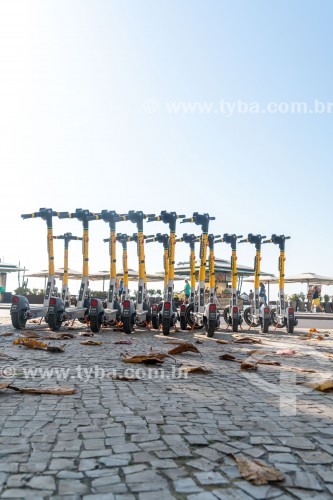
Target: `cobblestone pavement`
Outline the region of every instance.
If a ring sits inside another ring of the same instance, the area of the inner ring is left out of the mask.
[[[333,353],[333,330],[322,340],[300,340],[301,330],[290,336],[283,332],[266,334],[244,330],[239,335],[262,339],[262,344],[220,344],[215,339],[233,340],[238,336],[221,329],[212,340],[199,333],[183,332],[172,333],[172,338],[195,342],[202,355],[189,352],[166,358],[158,376],[155,366],[127,365],[120,358],[121,353],[137,354],[146,353],[152,348],[164,352],[175,346],[165,344],[167,338],[155,331],[138,331],[129,336],[106,329],[93,337],[106,343],[96,346],[84,346],[79,343],[86,338],[77,335],[85,328],[77,327],[75,338],[63,341],[49,341],[53,345],[66,344],[64,354],[29,349],[11,343],[20,334],[10,326],[8,318],[0,318],[0,332],[14,332],[14,336],[2,337],[0,352],[17,358],[14,362],[0,357],[4,376],[10,372],[5,367],[16,367],[15,385],[34,387],[56,385],[75,386],[77,393],[65,396],[22,394],[8,389],[0,392],[0,498],[10,498],[151,500],[184,499],[193,500],[228,499],[313,498],[328,499],[333,497],[333,395],[303,387],[299,382],[317,379],[320,372],[332,377],[333,358],[326,357],[323,352]],[[284,482],[255,486],[241,478],[233,456],[237,452],[251,459],[257,458],[280,469],[285,475]],[[251,349],[264,349],[263,359],[281,361],[281,366],[259,365],[257,371],[242,371],[238,363],[218,359],[225,352],[245,359]],[[102,375],[113,370],[123,373],[128,368],[142,380],[133,382],[114,380]],[[178,369],[181,363],[192,366],[203,365],[212,373],[183,375]],[[52,372],[47,379],[41,373],[26,370],[57,369],[69,369],[68,375]],[[278,349],[293,348],[297,353],[290,357],[274,354]],[[120,345],[113,342],[131,338],[133,343],[129,345]],[[314,369],[317,373],[301,372],[299,368]]]

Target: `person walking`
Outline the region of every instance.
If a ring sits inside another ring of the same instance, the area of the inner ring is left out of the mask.
[[[313,312],[315,306],[316,307],[316,311],[317,313],[317,308],[319,308],[321,312],[322,311],[324,310],[321,305],[320,302],[320,293],[318,287],[319,286],[314,286],[312,297],[311,312]]]
[[[185,303],[188,303],[190,297],[191,287],[188,281],[189,280],[185,280],[184,295],[185,293]]]
[[[265,304],[265,306],[267,302],[266,289],[265,291],[265,286],[261,281],[260,285],[259,294],[260,305]]]

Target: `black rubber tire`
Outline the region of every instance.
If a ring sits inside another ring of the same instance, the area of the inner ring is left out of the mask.
[[[288,322],[287,325],[287,332],[291,334],[294,332],[294,320],[292,320]]]
[[[170,333],[170,318],[163,318],[162,321],[162,329],[163,335],[168,336]]]
[[[180,326],[181,330],[186,330],[187,326],[187,324],[185,316],[180,316]]]
[[[238,332],[239,320],[238,318],[233,318],[232,321],[232,331],[234,332]]]
[[[268,318],[264,320],[263,319],[261,325],[261,329],[262,333],[268,333],[270,324],[270,319]]]
[[[227,325],[230,323],[228,321],[230,308],[228,305],[223,311],[223,316],[224,320]]]
[[[205,326],[206,331],[207,335],[207,337],[211,338],[214,337],[215,330],[216,326],[216,322],[214,321],[206,321]]]
[[[97,333],[100,331],[103,319],[103,313],[99,313],[98,315],[93,315],[95,316],[90,317],[90,328],[92,332]]]
[[[192,327],[195,322],[192,315],[194,310],[194,304],[192,303],[186,308],[185,318],[190,327]],[[202,329],[204,326],[204,324],[200,325],[195,324],[195,329]]]
[[[156,316],[152,316],[152,325],[153,329],[154,329],[158,330],[159,328],[159,322],[158,317],[159,319],[158,315]]]
[[[256,323],[252,322],[252,318],[251,309],[250,307],[244,310],[243,316],[245,321],[248,325],[248,326],[257,327],[260,325],[260,321],[259,321]]]
[[[26,310],[22,310],[17,312],[11,313],[11,319],[13,327],[17,329],[24,329],[26,325],[27,320],[24,316],[26,312]]]
[[[127,334],[131,334],[133,329],[132,322],[130,317],[123,317],[122,319],[124,332]]]
[[[48,323],[49,327],[51,330],[55,331],[59,330],[62,325],[62,319],[63,315],[62,312],[58,312],[55,314],[49,314],[48,317]]]

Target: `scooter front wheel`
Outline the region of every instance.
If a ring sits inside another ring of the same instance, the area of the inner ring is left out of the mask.
[[[194,309],[194,304],[192,303],[186,308],[185,318],[187,322],[191,328],[194,326],[195,329],[202,329],[204,326],[204,324],[197,324],[195,320]]]
[[[127,334],[131,334],[133,329],[132,322],[130,317],[123,317],[122,319],[124,332]]]
[[[232,321],[232,330],[233,332],[237,332],[238,331],[239,319],[237,318],[233,318]]]
[[[12,325],[17,329],[24,329],[26,325],[27,319],[25,316],[26,312],[26,310],[22,310],[17,312],[11,313],[11,315]]]
[[[255,321],[253,321],[253,317],[250,306],[244,310],[244,319],[248,326],[253,327],[257,327],[260,325],[260,321],[259,320]]]
[[[180,319],[180,326],[181,330],[186,330],[187,326],[187,322],[185,316],[181,316]]]

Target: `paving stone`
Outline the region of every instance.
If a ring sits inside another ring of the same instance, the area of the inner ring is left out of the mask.
[[[220,490],[216,489],[212,490],[212,494],[214,494],[214,496],[220,500],[249,500],[253,498],[253,497],[248,495],[244,492],[237,488],[230,489],[228,488],[224,488]]]
[[[281,440],[282,444],[283,444],[291,448],[306,450],[313,450],[315,449],[315,445],[308,439],[303,437],[299,437],[295,438],[282,438]]]
[[[318,451],[314,451],[312,452],[296,452],[299,457],[307,464],[329,464],[333,463],[333,457],[327,453]]]
[[[199,459],[191,460],[187,462],[187,466],[189,466],[202,471],[206,471],[207,472],[212,470],[219,465],[215,462],[210,461],[204,458]]]
[[[323,488],[318,481],[315,475],[310,473],[301,471],[297,471],[295,475],[294,482],[294,486],[299,488],[320,491],[324,490],[323,489]]]
[[[227,480],[218,472],[208,471],[210,472],[202,472],[194,473],[195,478],[196,477],[200,484],[205,485],[220,484],[224,484],[230,482]]]
[[[202,489],[197,486],[193,479],[189,478],[183,478],[185,479],[180,479],[175,481],[174,484],[174,488],[177,493],[181,493],[185,494],[198,492],[202,492]]]
[[[213,494],[209,492],[206,491],[204,492],[190,495],[186,498],[189,500],[216,500],[216,496]]]
[[[128,454],[122,454],[124,455],[118,454],[120,455],[114,455],[107,457],[99,459],[99,462],[108,467],[120,467],[128,465],[132,457]]]
[[[86,485],[80,481],[71,479],[70,480],[61,479],[59,482],[58,487],[60,496],[61,495],[69,495],[78,493],[79,494],[84,494],[86,493],[88,489]]]
[[[11,488],[13,489],[7,489],[1,493],[1,498],[11,498],[16,500],[22,498],[27,499],[38,500],[42,500],[46,497],[48,497],[52,495],[52,490],[28,490],[25,488],[20,489],[16,488]]]

